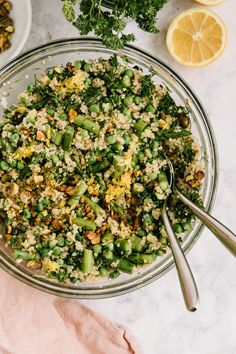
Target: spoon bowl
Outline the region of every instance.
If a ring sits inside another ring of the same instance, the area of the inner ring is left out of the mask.
[[[166,154],[165,155],[168,164],[170,175],[170,186],[172,190],[176,195],[184,204],[188,206],[198,219],[206,226],[207,226],[223,245],[236,257],[236,235],[225,226],[213,217],[208,213],[196,205],[192,202],[184,195],[179,191],[176,185],[175,180],[175,172],[172,163]]]

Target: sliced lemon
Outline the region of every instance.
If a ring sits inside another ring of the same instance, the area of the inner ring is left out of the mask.
[[[197,2],[203,5],[210,6],[211,6],[217,5],[222,3],[226,0],[194,0]]]
[[[227,30],[225,24],[217,14],[206,8],[193,8],[180,13],[172,22],[168,30],[166,39],[167,47],[170,53],[177,61],[183,65],[191,67],[199,67],[210,64],[218,58],[224,51],[227,41]]]

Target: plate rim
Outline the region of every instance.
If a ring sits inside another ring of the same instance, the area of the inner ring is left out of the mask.
[[[31,0],[25,0],[26,8],[27,6],[27,11],[29,12],[29,16],[27,16],[26,27],[23,35],[21,41],[20,41],[15,49],[4,62],[4,59],[2,64],[1,62],[0,64],[1,69],[4,66],[11,60],[19,54],[22,50],[29,36],[31,28],[32,22],[32,5]]]

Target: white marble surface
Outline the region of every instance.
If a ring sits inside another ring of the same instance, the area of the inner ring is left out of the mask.
[[[197,312],[189,313],[185,310],[175,270],[170,271],[167,275],[151,285],[132,293],[115,298],[96,301],[83,301],[86,305],[122,325],[126,326],[137,336],[143,347],[145,354],[236,354],[236,261],[206,229],[188,257],[197,281],[200,293],[201,303]],[[198,69],[191,69],[180,66],[168,54],[165,44],[165,36],[168,25],[175,14],[184,9],[195,5],[193,0],[169,0],[169,4],[159,15],[159,21],[161,32],[158,36],[148,34],[136,29],[136,25],[130,22],[129,27],[135,32],[138,38],[136,44],[158,56],[167,62],[184,77],[196,92],[205,106],[210,116],[215,132],[218,143],[220,165],[218,194],[213,213],[236,232],[236,185],[235,181],[236,169],[236,105],[236,41],[235,0],[226,0],[224,4],[215,7],[215,11],[221,15],[225,21],[229,30],[229,39],[227,49],[221,58],[209,67]],[[60,10],[60,1],[56,0],[45,1],[39,0],[32,0],[33,10],[33,22],[31,32],[25,49],[48,41],[52,39],[77,35],[77,31],[64,19]]]

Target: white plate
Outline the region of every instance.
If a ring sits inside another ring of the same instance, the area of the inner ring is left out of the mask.
[[[11,59],[17,55],[22,49],[28,37],[30,31],[32,19],[32,15],[31,0],[10,0],[14,6],[10,12],[10,17],[13,19],[14,23],[15,32],[13,33],[11,43],[11,47],[7,50],[0,54],[0,67],[4,65]]]

